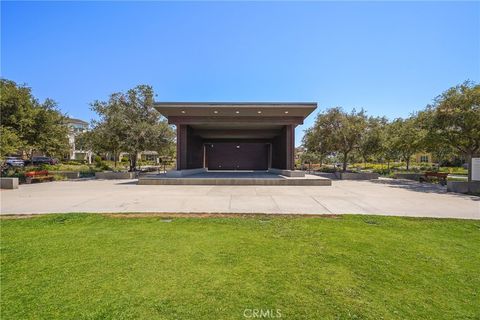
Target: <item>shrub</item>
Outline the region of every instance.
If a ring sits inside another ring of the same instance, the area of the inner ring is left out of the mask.
[[[327,166],[323,166],[319,168],[316,171],[327,173],[334,173],[338,170],[334,167]]]
[[[53,177],[54,177],[54,181],[58,181],[67,180],[67,179],[64,175],[58,174],[54,174]]]
[[[6,167],[4,170],[2,170],[1,176],[4,177],[17,177],[19,178],[24,177],[25,172],[25,168]]]
[[[390,175],[392,170],[388,169],[386,167],[384,168],[376,168],[372,170],[372,172],[377,173],[381,175],[386,176]]]
[[[63,161],[62,164],[67,165],[80,165],[85,164],[88,162],[85,160],[76,160],[72,159],[72,160]]]
[[[96,169],[101,170],[111,170],[111,168],[107,163],[107,162],[102,160],[100,156],[99,157],[98,155],[94,157],[94,161]]]
[[[451,174],[462,175],[466,175],[468,174],[468,170],[462,167],[441,167],[439,171],[441,172],[445,172]]]
[[[96,163],[96,167],[101,170],[111,170],[112,168],[106,163],[102,161],[103,162]]]

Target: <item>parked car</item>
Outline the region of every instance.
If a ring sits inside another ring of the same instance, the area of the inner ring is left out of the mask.
[[[42,157],[38,156],[36,157],[32,157],[32,159],[26,161],[26,164],[31,165],[35,165],[48,164],[53,165],[58,163],[58,160],[54,158],[48,157]]]
[[[23,167],[24,165],[24,160],[20,159],[22,158],[14,157],[6,157],[5,161],[5,165],[11,167]]]

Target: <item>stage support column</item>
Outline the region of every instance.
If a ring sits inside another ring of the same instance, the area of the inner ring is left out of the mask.
[[[286,169],[289,170],[294,170],[295,167],[294,162],[295,161],[294,157],[295,133],[295,125],[287,125],[286,128]]]
[[[187,125],[176,124],[177,132],[177,145],[176,166],[177,170],[187,169]]]

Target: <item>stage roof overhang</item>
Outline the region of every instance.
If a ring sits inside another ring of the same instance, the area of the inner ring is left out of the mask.
[[[160,102],[155,104],[155,108],[173,124],[187,123],[196,124],[219,122],[237,123],[254,122],[272,123],[281,124],[292,123],[301,124],[305,118],[313,112],[317,108],[317,103],[278,103],[274,102],[264,103],[257,102],[241,103],[232,102],[228,103],[220,102]]]

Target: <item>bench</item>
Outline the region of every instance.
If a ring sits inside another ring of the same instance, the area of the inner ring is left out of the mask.
[[[438,180],[439,183],[443,186],[445,186],[447,183],[447,179],[448,173],[432,172],[425,172],[424,175],[419,178],[419,181],[422,182],[430,182],[433,180]]]
[[[41,170],[43,171],[32,171],[25,173],[26,183],[29,184],[33,182],[37,182],[52,181],[54,180],[54,176],[50,175],[49,176],[49,172],[45,170]]]

